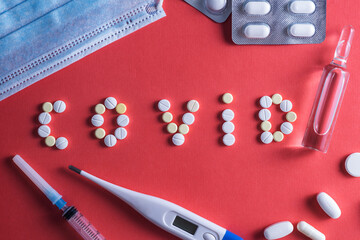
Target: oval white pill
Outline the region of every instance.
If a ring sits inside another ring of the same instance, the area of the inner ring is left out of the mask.
[[[269,108],[272,104],[272,99],[268,96],[265,96],[261,97],[259,102],[260,102],[261,107],[265,108]]]
[[[117,124],[121,127],[126,127],[129,123],[129,117],[127,115],[123,114],[121,116],[120,114],[117,118]]]
[[[102,115],[98,114],[95,114],[91,119],[91,121],[92,125],[96,127],[101,127],[99,126],[103,125],[104,121],[104,117],[103,119]]]
[[[205,0],[205,5],[207,8],[209,10],[213,12],[219,12],[223,10],[226,6],[227,2],[227,0]]]
[[[110,134],[106,136],[105,135],[104,142],[107,147],[111,147],[115,146],[115,145],[117,142],[117,140],[115,136],[111,134]]]
[[[183,145],[185,141],[185,139],[184,135],[180,133],[177,133],[173,135],[172,140],[173,144],[177,146]]]
[[[288,31],[291,36],[296,37],[304,37],[302,38],[308,37],[312,37],[315,33],[315,27],[313,24],[309,23],[297,23],[299,24],[295,24],[291,25]]]
[[[268,121],[271,117],[271,112],[267,109],[264,109],[260,110],[258,115],[260,119],[260,120],[264,121]]]
[[[126,138],[127,134],[127,130],[125,128],[121,127],[120,127],[116,129],[114,134],[117,139],[122,140]]]
[[[322,192],[317,195],[317,200],[320,206],[328,216],[334,219],[336,219],[340,217],[341,215],[341,211],[338,205],[333,198],[332,198],[327,194],[324,192]]]
[[[292,13],[299,14],[310,14],[314,12],[316,8],[315,4],[313,1],[307,0],[302,0],[298,1],[296,0],[297,1],[292,1],[290,5],[289,4],[289,8]]]
[[[198,111],[200,106],[198,101],[194,100],[190,100],[187,104],[187,110],[190,112],[196,112]]]
[[[50,135],[51,131],[50,127],[46,125],[41,125],[38,129],[38,135],[43,138],[44,138]]]
[[[222,128],[223,132],[229,134],[227,133],[232,133],[235,129],[235,125],[231,122],[225,122],[222,124]]]
[[[319,231],[309,224],[304,221],[302,221],[298,223],[297,226],[298,231],[302,233],[306,236],[313,240],[325,240],[326,238],[324,234]]]
[[[169,110],[171,106],[170,102],[167,99],[163,99],[159,101],[158,104],[158,109],[163,112],[165,112]]]
[[[235,142],[235,138],[233,134],[227,133],[229,134],[226,134],[224,135],[222,141],[223,139],[223,144],[227,146],[232,146]]]
[[[65,149],[68,145],[68,140],[64,137],[60,137],[56,139],[56,143],[55,144],[57,148],[61,150]]]
[[[273,134],[269,132],[263,132],[261,135],[261,140],[264,144],[268,144],[272,142],[273,140]]]
[[[61,113],[65,111],[66,107],[66,105],[64,101],[59,100],[55,102],[53,106],[54,111],[58,113]]]
[[[283,100],[280,104],[280,108],[283,112],[287,112],[291,111],[291,110],[293,106],[291,101],[287,100]]]
[[[245,4],[244,9],[244,10],[247,14],[254,15],[265,15],[269,13],[271,9],[271,6],[269,2],[265,1],[249,1]]]
[[[106,97],[104,104],[107,109],[114,109],[117,105],[117,100],[113,97],[108,97],[107,99]]]
[[[227,121],[231,121],[233,120],[235,116],[234,112],[230,109],[227,109],[222,112],[222,117],[224,121],[229,122]]]
[[[345,166],[346,170],[351,176],[356,177],[360,177],[360,153],[353,153],[348,156],[345,162]]]
[[[195,116],[191,113],[185,113],[182,118],[183,123],[185,123],[185,124],[190,126],[191,125],[193,124],[195,120]]]
[[[244,28],[243,32],[246,37],[252,39],[263,39],[268,37],[270,33],[270,26],[264,23],[265,24],[249,24]]]
[[[265,238],[269,240],[278,239],[286,236],[293,232],[294,228],[291,222],[287,221],[283,221],[271,225],[264,230],[264,234]]]
[[[287,135],[292,133],[293,129],[293,125],[289,122],[285,122],[281,124],[280,129],[282,133]]]
[[[48,112],[44,112],[40,114],[38,118],[38,121],[42,124],[49,124],[51,120],[51,116]]]

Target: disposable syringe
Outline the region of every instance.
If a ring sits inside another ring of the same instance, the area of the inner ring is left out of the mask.
[[[105,239],[87,219],[73,206],[67,206],[66,202],[62,198],[62,196],[47,183],[35,170],[18,155],[13,158],[14,163],[29,177],[32,181],[47,197],[50,201],[60,209],[63,213],[62,215],[73,228],[86,240],[103,240]]]

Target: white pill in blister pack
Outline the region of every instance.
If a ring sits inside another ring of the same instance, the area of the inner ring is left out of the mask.
[[[43,112],[39,115],[38,120],[41,124],[49,124],[51,120],[51,115],[47,112]]]
[[[315,27],[313,24],[309,23],[297,23],[290,26],[288,31],[291,36],[296,37],[303,38],[307,38],[312,37],[315,33]]]
[[[249,23],[244,27],[243,32],[246,37],[250,39],[263,39],[268,37],[270,33],[270,26],[267,24]]]
[[[121,127],[125,127],[129,124],[129,120],[130,121],[128,116],[124,114],[122,114],[118,116],[117,119],[117,124]]]
[[[272,104],[272,99],[268,96],[265,96],[261,97],[259,102],[260,102],[261,107],[265,108],[269,108]]]
[[[195,120],[195,116],[191,113],[185,113],[182,118],[183,123],[185,123],[185,124],[190,126],[191,125],[193,124]]]
[[[114,133],[115,137],[120,140],[122,140],[126,138],[127,134],[127,130],[125,128],[121,127],[120,127],[116,129]]]
[[[231,0],[185,0],[185,2],[186,2],[201,12],[214,21],[220,23],[224,22],[229,16],[230,15],[232,10],[231,5]]]
[[[299,14],[311,14],[315,12],[316,7],[314,2],[310,0],[294,0],[296,1],[292,1],[289,5],[289,9],[292,13]]]
[[[173,144],[177,146],[180,146],[184,144],[185,140],[185,139],[184,135],[180,133],[177,133],[173,135],[172,140]]]
[[[293,125],[292,124],[288,122],[285,122],[281,124],[280,129],[282,133],[287,135],[292,133],[293,129]]]
[[[271,112],[267,109],[261,109],[259,112],[258,117],[259,115],[260,120],[264,121],[268,121],[271,117]]]
[[[262,136],[260,137],[262,142],[265,144],[268,144],[272,142],[273,140],[273,134],[269,132],[264,132],[260,135]]]
[[[283,221],[271,225],[264,230],[264,237],[269,240],[273,240],[281,238],[286,236],[292,233],[294,228],[291,222],[287,221]]]
[[[233,134],[229,133],[227,135],[226,133],[223,137],[223,141],[224,145],[228,146],[232,146],[235,142],[235,136]]]
[[[105,135],[104,142],[107,147],[111,147],[115,146],[117,142],[117,138],[114,135],[110,134],[106,136]]]
[[[266,1],[248,1],[244,6],[244,10],[247,14],[254,15],[265,15],[269,13],[271,9],[271,5]]]
[[[46,125],[41,125],[38,129],[38,135],[43,138],[44,138],[50,135],[51,131],[50,127]]]
[[[235,125],[231,122],[225,122],[222,124],[222,128],[223,132],[229,134],[227,133],[232,133],[235,129]]]
[[[114,109],[117,105],[117,100],[113,97],[108,97],[107,99],[106,97],[104,104],[107,109]]]
[[[205,0],[205,5],[210,11],[215,12],[215,13],[220,12],[226,7],[227,1],[228,0]]]
[[[100,127],[102,124],[103,126],[104,120],[103,116],[99,114],[95,114],[91,119],[91,121],[92,125],[96,127]]]
[[[53,106],[54,111],[58,113],[61,113],[65,111],[66,107],[66,105],[64,101],[59,100],[55,102]]]
[[[302,221],[298,223],[297,226],[298,231],[302,233],[306,236],[313,240],[325,240],[326,238],[324,234],[319,231],[309,224],[304,221]]]
[[[64,137],[60,137],[56,139],[56,144],[55,142],[56,147],[60,150],[62,150],[66,148],[67,148],[68,144],[68,140]]]
[[[227,109],[222,112],[222,116],[223,120],[227,122],[227,121],[231,121],[233,120],[235,116],[234,112],[230,109]]]
[[[171,106],[170,102],[167,99],[163,99],[159,101],[158,104],[158,109],[163,112],[165,112],[169,110]]]
[[[336,219],[340,217],[341,215],[341,211],[338,205],[333,198],[332,198],[327,194],[324,192],[322,192],[317,195],[317,200],[320,206],[328,216],[334,219]]]

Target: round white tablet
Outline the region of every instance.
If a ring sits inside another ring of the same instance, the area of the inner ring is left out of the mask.
[[[293,226],[291,222],[287,221],[283,221],[271,225],[264,230],[264,235],[266,239],[271,240],[278,239],[286,236],[293,232],[294,227]]]
[[[208,9],[213,12],[219,12],[223,10],[226,6],[227,2],[227,0],[205,0],[205,5],[207,8]]]
[[[104,104],[107,109],[114,109],[117,105],[117,100],[113,97],[108,97],[107,99],[106,97]]]
[[[173,144],[177,146],[180,146],[184,144],[185,140],[184,134],[183,136],[181,133],[177,133],[173,135],[172,140]]]
[[[46,125],[41,125],[38,129],[38,135],[43,138],[44,138],[50,135],[51,131],[50,127]]]
[[[115,136],[118,140],[122,140],[126,138],[127,134],[127,130],[125,128],[121,127],[120,127],[116,129],[114,134]]]
[[[61,150],[65,149],[68,145],[68,140],[64,137],[60,137],[56,139],[56,143],[55,144],[57,148]]]
[[[269,132],[263,132],[261,135],[261,140],[264,144],[268,144],[272,142],[273,140],[273,134]]]
[[[49,124],[51,120],[51,116],[48,112],[44,112],[40,114],[38,118],[38,121],[42,124]]]
[[[232,146],[235,142],[235,138],[233,134],[227,133],[229,134],[226,134],[224,135],[222,141],[223,139],[223,144],[227,146]]]
[[[66,107],[66,105],[64,101],[60,100],[59,100],[55,102],[53,106],[54,111],[58,113],[61,113],[65,111]]]
[[[353,153],[348,156],[345,162],[345,166],[346,170],[351,176],[356,177],[360,177],[360,153]]]
[[[191,125],[193,124],[195,120],[195,116],[191,113],[185,113],[182,118],[183,123],[185,123],[185,124],[190,126]]]
[[[265,108],[269,108],[272,104],[272,99],[268,96],[263,96],[262,98],[261,96],[260,103],[261,107]]]
[[[115,146],[115,145],[117,142],[117,140],[115,136],[111,134],[110,134],[106,136],[105,135],[104,142],[107,147],[111,147]]]
[[[222,129],[224,133],[229,134],[227,133],[232,133],[234,131],[235,127],[235,125],[231,122],[224,122],[222,125]]]
[[[129,117],[127,115],[123,114],[121,116],[120,114],[117,118],[117,124],[121,127],[126,127],[129,123]]]
[[[231,121],[233,120],[235,116],[234,112],[230,109],[227,109],[222,112],[222,117],[224,121]]]
[[[185,124],[181,124],[178,129],[180,133],[184,135],[188,133],[189,131],[189,126]]]
[[[258,117],[259,115],[260,120],[264,121],[268,121],[271,117],[271,112],[267,109],[261,109],[259,112]]]
[[[247,24],[245,28],[244,27],[243,32],[246,37],[246,38],[253,39],[264,39],[268,37],[270,33],[270,27],[268,24],[264,23],[258,23],[254,24]]]
[[[222,100],[225,104],[229,104],[233,101],[233,97],[231,93],[225,93],[224,95],[223,93]]]
[[[285,122],[281,124],[280,128],[281,132],[287,135],[292,133],[293,129],[293,125],[289,122]]]
[[[95,114],[91,119],[91,121],[92,125],[96,127],[100,127],[102,124],[103,126],[104,120],[103,116],[99,114]]]
[[[196,112],[198,111],[200,106],[198,101],[194,100],[190,100],[187,104],[187,110],[190,112]]]
[[[158,104],[158,109],[163,112],[165,112],[169,110],[171,106],[170,102],[167,99],[163,99],[159,101]]]
[[[291,101],[287,100],[283,100],[280,104],[280,108],[283,112],[287,112],[291,111],[291,110],[293,106]]]

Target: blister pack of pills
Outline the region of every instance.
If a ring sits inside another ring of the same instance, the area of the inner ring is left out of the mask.
[[[311,44],[320,43],[325,40],[326,32],[326,0],[233,0],[232,5],[232,39],[235,44],[243,45],[244,44],[265,44],[269,45],[286,44]]]
[[[218,23],[222,23],[226,21],[226,20],[229,16],[232,10],[231,4],[231,0],[185,0],[185,3],[186,2],[201,12],[214,21]]]

